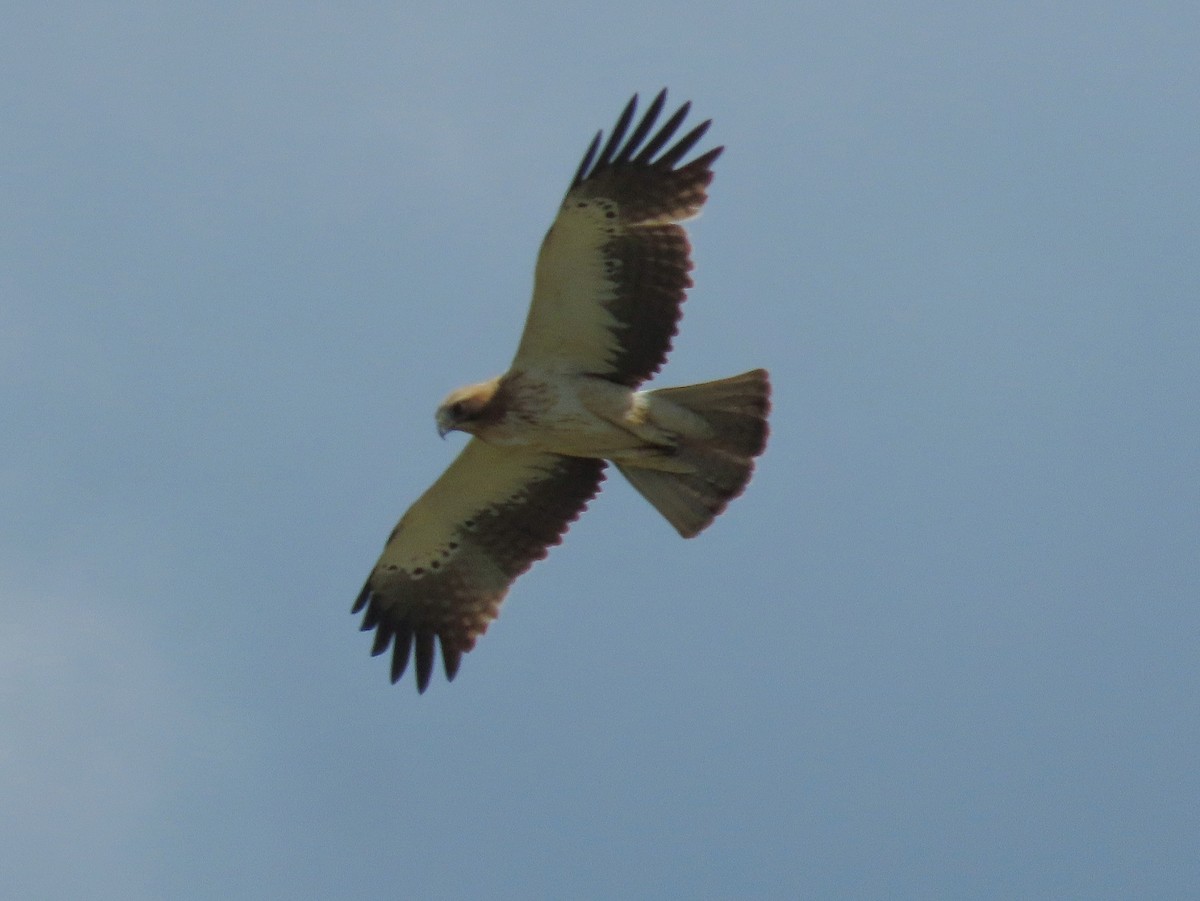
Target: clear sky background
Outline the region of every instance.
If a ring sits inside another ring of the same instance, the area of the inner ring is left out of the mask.
[[[1045,897],[1185,897],[1200,891],[1200,78],[1196,3],[707,3],[666,3],[21,4],[6,11],[0,56],[0,895],[20,899]],[[710,141],[726,144],[705,216],[692,229],[699,268],[664,386],[770,367],[776,388],[773,439],[750,490],[702,538],[685,543],[616,475],[561,546],[521,580],[453,684],[393,685],[348,610],[395,520],[456,454],[463,436],[438,441],[432,411],[448,389],[504,370],[524,319],[535,251],[586,144],[636,90],[646,98],[663,86],[714,122]]]

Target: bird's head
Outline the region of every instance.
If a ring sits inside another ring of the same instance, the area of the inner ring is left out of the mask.
[[[496,395],[499,379],[493,379],[488,381],[459,388],[449,394],[439,407],[436,414],[436,421],[439,434],[443,438],[451,431],[457,430],[474,434],[478,426],[491,420],[491,402]]]

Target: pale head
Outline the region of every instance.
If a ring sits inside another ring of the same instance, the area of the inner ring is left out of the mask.
[[[458,430],[474,434],[477,426],[492,420],[491,402],[496,395],[499,379],[495,379],[459,388],[449,394],[438,408],[436,415],[436,421],[439,434],[443,439],[448,432]]]

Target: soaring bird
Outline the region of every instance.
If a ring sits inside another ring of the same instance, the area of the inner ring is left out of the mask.
[[[686,102],[655,131],[667,98],[663,89],[630,132],[637,110],[637,94],[627,104],[605,142],[598,132],[578,168],[538,254],[531,306],[515,357],[507,373],[451,392],[435,413],[439,434],[459,430],[472,436],[458,457],[399,521],[352,609],[364,612],[361,630],[374,630],[373,656],[392,649],[391,680],[398,681],[415,652],[416,687],[423,693],[431,679],[437,639],[448,681],[493,619],[513,581],[556,544],[599,489],[610,461],[685,539],[698,535],[743,491],[767,440],[770,384],[763,369],[703,384],[643,391],[638,387],[660,369],[669,353],[691,277],[690,244],[681,223],[699,214],[721,146],[680,164],[712,124],[706,120],[674,140],[691,107]]]

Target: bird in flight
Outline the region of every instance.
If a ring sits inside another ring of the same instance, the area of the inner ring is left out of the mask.
[[[680,223],[699,214],[721,146],[680,164],[708,130],[709,119],[674,140],[691,107],[686,102],[655,131],[667,97],[663,89],[634,126],[637,95],[626,106],[605,142],[598,132],[578,168],[537,257],[532,301],[517,352],[506,374],[453,391],[435,412],[439,434],[458,429],[473,436],[447,470],[409,509],[394,530],[351,611],[364,613],[362,631],[374,630],[373,656],[391,650],[391,680],[398,681],[414,656],[417,688],[424,693],[432,674],[437,641],[448,681],[493,619],[513,581],[556,544],[599,489],[610,461],[685,539],[699,534],[743,491],[767,440],[770,384],[763,369],[703,384],[643,391],[637,389],[666,362],[691,280],[690,244]]]

